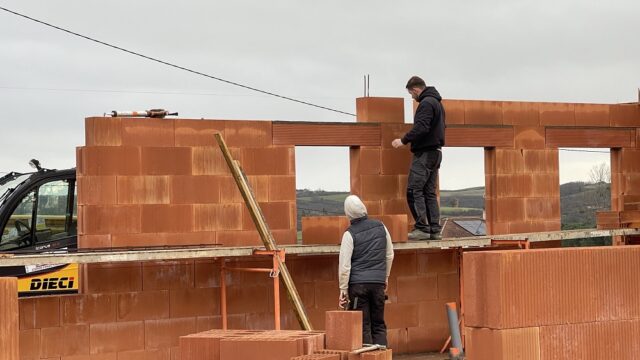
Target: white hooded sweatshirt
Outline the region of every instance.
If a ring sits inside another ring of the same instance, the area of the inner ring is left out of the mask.
[[[342,293],[346,293],[348,289],[349,280],[351,268],[351,258],[354,246],[353,243],[353,239],[349,231],[345,231],[342,238],[339,260],[339,286]],[[358,219],[368,214],[365,206],[358,196],[354,195],[350,195],[345,199],[344,206],[344,210],[347,217],[351,220]],[[394,256],[393,246],[391,237],[385,225],[386,239],[387,239],[386,254],[386,276],[389,277]]]

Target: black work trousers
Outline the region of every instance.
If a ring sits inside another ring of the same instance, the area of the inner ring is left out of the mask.
[[[358,310],[362,311],[363,317],[363,343],[368,344],[377,344],[387,346],[386,325],[384,319],[384,309],[385,299],[384,284],[370,283],[363,284],[349,284],[349,297],[352,310]]]
[[[407,192],[407,199],[409,207],[415,221],[415,228],[428,233],[438,233],[442,230],[439,223],[440,217],[440,211],[437,199],[436,189],[438,173],[442,159],[442,152],[439,150],[430,150],[419,153],[414,153],[408,179]]]

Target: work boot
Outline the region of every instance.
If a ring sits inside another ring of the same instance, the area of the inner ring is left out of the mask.
[[[442,237],[440,233],[431,233],[430,236],[430,240],[442,240]]]
[[[417,229],[412,230],[408,235],[408,239],[411,240],[429,240],[430,238],[430,234],[421,230]]]

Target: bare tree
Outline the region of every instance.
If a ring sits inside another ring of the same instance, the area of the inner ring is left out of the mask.
[[[590,183],[594,184],[607,183],[607,184],[611,182],[611,174],[609,166],[604,162],[603,163],[597,164],[592,167],[589,174]]]
[[[595,190],[593,193],[593,200],[597,208],[602,209],[609,207],[609,195],[610,190],[611,174],[609,166],[605,162],[597,164],[592,167],[589,174],[590,183],[595,186]]]

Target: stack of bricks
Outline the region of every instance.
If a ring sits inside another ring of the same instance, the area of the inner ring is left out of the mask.
[[[284,360],[299,356],[312,354],[316,351],[324,349],[324,333],[315,331],[287,331],[270,330],[260,331],[238,330],[212,330],[180,337],[181,360],[198,360],[202,359],[229,360],[251,360],[255,359]]]
[[[261,241],[231,174],[214,137],[215,132],[222,134],[234,158],[241,163],[277,242],[283,245],[296,243],[296,206],[294,146],[273,146],[271,121],[226,121],[155,119],[88,118],[86,122],[86,146],[77,149],[78,210],[79,218],[79,248],[213,244],[232,246],[262,245]]]
[[[622,211],[610,211],[598,212],[596,213],[597,227],[599,229],[608,229],[631,228],[640,228],[640,210],[626,210]]]
[[[467,356],[473,360],[527,359],[538,360],[571,358],[580,359],[635,359],[640,352],[640,300],[638,296],[640,288],[636,275],[640,269],[640,246],[555,249],[543,249],[516,251],[469,252],[464,254],[464,290],[466,345]]]

